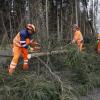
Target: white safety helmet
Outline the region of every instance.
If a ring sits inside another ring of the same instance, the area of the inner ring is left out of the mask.
[[[78,25],[77,24],[73,24],[72,26],[72,30],[73,29],[79,30],[80,29]]]
[[[32,31],[35,32],[36,32],[36,29],[34,25],[32,24],[27,24],[26,27],[27,29]]]

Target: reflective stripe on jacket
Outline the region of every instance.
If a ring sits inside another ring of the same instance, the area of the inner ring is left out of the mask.
[[[32,43],[32,35],[25,29],[22,30],[17,34],[13,40],[13,43],[18,46],[21,47],[28,48],[28,45],[31,41]]]

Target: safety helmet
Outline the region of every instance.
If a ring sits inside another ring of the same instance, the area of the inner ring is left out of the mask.
[[[32,24],[27,24],[26,27],[27,29],[33,31],[31,32],[36,32],[36,29],[34,25]]]
[[[72,27],[73,28],[78,28],[78,25],[77,24],[73,24]]]
[[[73,24],[72,27],[74,29],[79,29],[78,25],[77,24]]]

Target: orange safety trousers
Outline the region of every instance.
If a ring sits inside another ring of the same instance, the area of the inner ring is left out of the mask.
[[[8,68],[9,74],[11,74],[15,71],[14,70],[16,67],[20,56],[22,55],[22,56],[24,60],[23,68],[24,70],[28,70],[28,50],[26,48],[20,47],[15,44],[13,44],[13,58],[10,65],[9,70]]]
[[[80,31],[76,31],[74,34],[74,39],[76,42],[80,52],[81,50],[82,52],[83,44],[83,37],[81,32]]]

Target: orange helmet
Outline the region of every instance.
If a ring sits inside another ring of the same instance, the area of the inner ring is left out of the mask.
[[[31,32],[36,32],[36,29],[34,25],[32,24],[27,24],[26,27],[27,29],[33,31]]]

